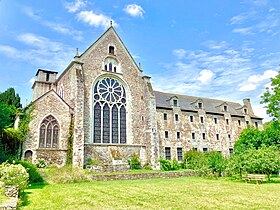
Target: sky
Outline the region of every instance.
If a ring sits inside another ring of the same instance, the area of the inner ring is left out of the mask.
[[[137,63],[140,63],[145,75],[151,76],[152,85],[155,90],[179,94],[220,99],[242,103],[243,98],[250,98],[256,115],[263,117],[265,122],[269,120],[266,111],[260,103],[262,95],[266,88],[270,88],[270,78],[276,76],[280,68],[280,0],[180,0],[167,1],[159,0],[146,0],[138,1],[116,0],[112,1],[106,0],[99,1],[81,0],[0,0],[0,74],[0,93],[13,86],[19,94],[23,104],[32,100],[32,87],[37,69],[57,70],[60,74],[73,59],[77,47],[82,54],[109,26],[112,19],[115,29]]]

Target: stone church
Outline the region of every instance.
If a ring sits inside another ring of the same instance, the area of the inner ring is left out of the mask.
[[[243,128],[249,125],[262,127],[262,119],[254,114],[249,99],[244,99],[242,104],[227,101],[155,91],[152,87],[149,76],[144,75],[142,69],[138,66],[113,27],[111,27],[79,56],[78,51],[73,60],[60,75],[54,71],[39,69],[36,74],[36,80],[33,85],[33,101],[34,107],[33,118],[30,124],[30,131],[29,139],[23,144],[23,158],[31,158],[33,162],[42,159],[51,164],[64,165],[66,161],[70,133],[73,134],[72,150],[73,166],[82,167],[86,165],[88,159],[97,160],[107,164],[114,164],[116,160],[126,163],[133,153],[137,154],[141,160],[142,164],[148,163],[152,166],[156,166],[159,158],[182,160],[184,151],[194,149],[200,151],[220,151],[223,155],[228,156],[233,152],[233,146]]]

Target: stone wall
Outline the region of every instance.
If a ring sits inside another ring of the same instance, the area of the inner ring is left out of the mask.
[[[237,140],[242,130],[247,127],[246,121],[249,121],[249,125],[253,125],[256,120],[252,120],[250,116],[246,115],[239,117],[236,116],[232,117],[228,112],[223,115],[219,114],[212,114],[206,113],[202,109],[197,112],[184,111],[180,110],[180,107],[173,107],[173,109],[163,109],[157,108],[157,115],[158,129],[160,140],[160,156],[165,158],[165,147],[171,147],[171,158],[177,159],[177,148],[182,148],[183,152],[194,148],[202,152],[204,147],[209,151],[213,150],[216,151],[221,151],[225,156],[229,156],[229,148],[233,149],[234,142]],[[167,113],[167,120],[164,120],[163,114]],[[179,120],[175,121],[175,114],[178,114]],[[204,122],[200,123],[200,117],[204,117]],[[165,138],[165,131],[168,131],[168,138]],[[193,116],[193,122],[190,122],[190,116]],[[192,138],[192,133],[195,133],[195,139]],[[205,133],[205,139],[202,138],[202,133]],[[181,133],[178,139],[177,137],[177,132]],[[218,119],[216,125],[214,118]],[[260,126],[261,128],[261,120],[258,120]],[[228,119],[229,124],[226,123],[226,119]],[[218,139],[216,138],[218,133]],[[240,126],[238,121],[240,121]]]
[[[94,175],[90,175],[88,176],[89,180],[96,180],[100,181],[107,180],[129,180],[142,179],[161,178],[172,178],[179,177],[192,176],[196,176],[198,175],[196,171],[182,171],[178,172],[164,172],[138,173],[134,173],[114,174],[106,174]]]
[[[61,151],[67,150],[67,143],[68,136],[71,117],[70,111],[71,111],[70,107],[62,101],[62,99],[58,97],[55,92],[51,91],[44,96],[40,98],[34,102],[34,110],[32,113],[33,118],[29,125],[30,131],[31,131],[28,138],[24,143],[23,148],[23,155],[28,150],[32,151],[32,162],[35,164],[39,157],[47,160],[51,160],[51,162],[59,165],[65,163],[66,153]],[[44,150],[39,149],[39,142],[40,126],[44,118],[48,116],[49,114],[56,118],[60,126],[59,131],[59,139],[58,148],[44,148]],[[56,155],[53,158],[52,155]],[[54,159],[57,162],[53,162]]]

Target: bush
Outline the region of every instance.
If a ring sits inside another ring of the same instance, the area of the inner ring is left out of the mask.
[[[134,153],[133,152],[132,159],[130,160],[128,160],[128,164],[129,164],[131,169],[141,169],[141,163],[138,156]]]
[[[207,156],[205,154],[195,150],[189,150],[191,151],[187,151],[184,155],[184,158],[182,162],[182,164],[183,168],[197,170],[206,170],[208,167],[207,160]]]
[[[87,160],[87,165],[91,165],[89,166],[96,165],[101,165],[101,162],[97,160],[89,158]]]
[[[18,161],[15,163],[22,165],[27,171],[29,175],[29,183],[42,183],[43,181],[43,179],[39,172],[37,170],[36,166],[28,162],[24,161]]]
[[[161,170],[166,171],[172,170],[171,169],[171,162],[169,160],[163,159],[161,158],[159,161],[161,166]]]
[[[43,168],[47,167],[47,164],[44,159],[39,159],[36,165],[38,169],[39,168]]]
[[[18,185],[20,192],[23,192],[26,188],[28,184],[29,175],[26,170],[22,165],[16,165],[7,163],[9,162],[5,162],[0,165],[0,181],[2,181],[6,184],[4,185]]]
[[[143,167],[143,169],[148,170],[152,170],[152,168],[149,163],[145,163]]]
[[[208,168],[211,170],[212,174],[218,174],[220,177],[224,171],[225,170],[227,165],[227,161],[220,152],[215,151],[211,151],[213,152],[206,153],[208,160]]]
[[[166,171],[174,170],[178,170],[180,169],[180,165],[176,159],[173,159],[172,161],[164,159],[161,158],[159,161],[161,166],[161,170]]]

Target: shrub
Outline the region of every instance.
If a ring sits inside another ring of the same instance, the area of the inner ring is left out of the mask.
[[[176,159],[173,159],[171,165],[171,170],[179,170],[180,169],[180,165]]]
[[[94,159],[88,158],[87,161],[87,165],[101,165],[101,162],[99,161]]]
[[[37,162],[36,166],[39,168],[43,168],[47,167],[47,164],[44,159],[39,159]]]
[[[0,181],[2,181],[6,184],[4,185],[18,185],[20,192],[23,192],[26,188],[28,184],[29,175],[26,170],[22,165],[16,165],[7,163],[9,162],[5,162],[0,165]]]
[[[138,156],[134,153],[133,152],[132,159],[130,160],[128,160],[128,164],[129,164],[131,169],[141,169],[141,163]]]
[[[161,158],[159,161],[161,166],[161,170],[166,171],[172,170],[171,169],[171,162],[169,160],[163,159]]]
[[[208,168],[211,170],[212,174],[216,174],[217,173],[220,177],[224,171],[225,170],[227,165],[227,161],[220,152],[214,151],[206,153],[205,154],[207,155],[208,163]]]
[[[22,165],[27,171],[29,175],[29,183],[42,183],[43,181],[43,179],[39,172],[37,170],[36,166],[28,162],[24,161],[18,161],[15,163]]]
[[[143,169],[148,170],[152,170],[152,168],[149,163],[145,163],[143,167]]]
[[[207,163],[207,158],[205,154],[195,150],[189,150],[191,151],[187,151],[184,155],[184,160],[183,158],[182,164],[183,168],[191,169],[196,170],[206,170],[208,168]]]

